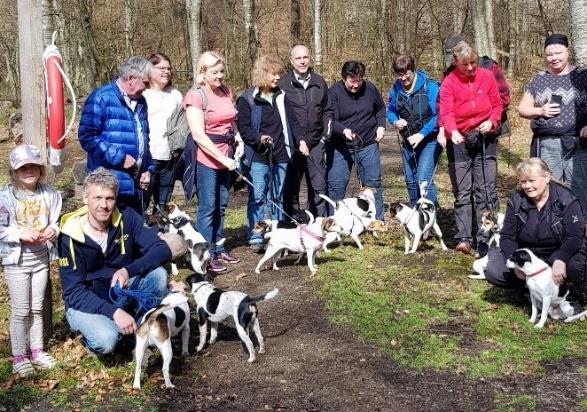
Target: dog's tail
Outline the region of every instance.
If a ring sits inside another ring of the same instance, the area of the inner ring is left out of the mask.
[[[256,303],[267,300],[275,298],[278,294],[279,293],[279,289],[278,288],[274,288],[274,289],[266,293],[261,295],[251,296],[249,298],[249,303],[253,304]]]
[[[146,314],[143,323],[154,320],[161,314],[175,307],[188,302],[188,297],[182,293],[176,292],[170,294],[166,296],[156,308],[151,312]]]
[[[320,197],[327,202],[333,207],[336,209],[337,205],[331,198],[326,195],[322,194],[319,194],[319,198]]]

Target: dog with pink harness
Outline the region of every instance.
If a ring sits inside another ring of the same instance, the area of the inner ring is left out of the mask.
[[[265,234],[269,241],[264,255],[260,260],[255,270],[258,275],[265,262],[273,259],[273,270],[280,270],[277,266],[277,259],[283,249],[292,252],[301,254],[306,253],[307,257],[308,266],[313,276],[317,272],[317,268],[315,264],[315,258],[316,252],[322,248],[327,233],[337,233],[341,231],[341,227],[331,218],[319,217],[307,224],[303,224],[299,225],[295,228],[288,229],[277,228]]]

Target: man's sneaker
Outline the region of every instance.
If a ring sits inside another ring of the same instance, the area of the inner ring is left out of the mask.
[[[56,360],[52,356],[47,353],[43,351],[37,351],[34,358],[31,358],[31,363],[36,367],[42,369],[49,369],[53,368],[56,364]]]
[[[225,263],[231,264],[235,264],[240,262],[240,259],[234,256],[227,253],[228,252],[223,252],[218,255],[217,254],[217,259]]]
[[[462,241],[456,246],[455,250],[462,253],[467,255],[471,253],[471,247],[470,243],[465,241]]]
[[[221,273],[227,271],[227,267],[217,258],[216,258],[209,261],[209,270],[215,273]]]
[[[13,373],[17,374],[19,377],[24,378],[29,376],[35,373],[35,370],[32,363],[31,362],[28,358],[25,358],[19,361],[20,362],[13,363]]]
[[[249,247],[254,252],[260,254],[264,252],[264,248],[263,243],[258,242],[256,243],[251,243]]]

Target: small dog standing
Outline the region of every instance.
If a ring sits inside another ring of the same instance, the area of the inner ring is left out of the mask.
[[[553,313],[558,319],[565,317],[565,322],[568,323],[581,318],[587,316],[587,310],[577,314],[570,314],[570,308],[572,311],[572,306],[566,299],[569,294],[568,288],[564,283],[559,286],[554,281],[551,267],[545,262],[539,258],[530,249],[518,249],[513,253],[511,258],[507,261],[506,266],[511,269],[517,269],[524,273],[526,279],[526,283],[530,293],[532,308],[531,316],[529,321],[534,324],[538,314],[538,308],[541,307],[541,313],[540,320],[535,324],[535,328],[543,328],[547,320],[549,312],[554,319]],[[551,311],[554,308],[559,308],[556,312]]]
[[[238,335],[248,351],[248,363],[256,361],[255,348],[249,336],[249,330],[251,326],[259,344],[259,353],[265,353],[265,343],[259,325],[257,303],[274,298],[279,292],[277,288],[267,293],[256,296],[250,296],[240,291],[225,291],[217,288],[198,274],[193,274],[185,280],[191,287],[192,293],[197,305],[197,310],[199,321],[199,329],[200,339],[197,351],[201,351],[206,343],[207,333],[207,324],[209,320],[211,325],[209,345],[213,344],[217,338],[218,323],[229,317],[233,317]]]
[[[208,262],[210,259],[209,245],[200,233],[195,230],[192,224],[192,219],[187,213],[183,211],[173,202],[168,202],[164,208],[164,219],[169,223],[169,233],[177,233],[184,237],[189,251],[188,256],[189,261],[193,269],[196,273],[205,274]],[[177,275],[179,272],[176,264],[172,262],[171,267],[172,275]]]
[[[485,253],[480,253],[480,257],[473,262],[473,271],[477,274],[473,275],[467,276],[472,279],[485,279],[485,272],[488,261],[487,251],[493,247],[499,247],[500,243],[500,233],[503,226],[504,219],[505,217],[503,213],[499,213],[492,211],[484,210],[481,215],[481,226],[479,230],[481,234],[485,235],[489,240],[487,243]],[[477,251],[481,252],[480,247]]]
[[[181,333],[182,347],[182,355],[188,355],[188,345],[190,330],[189,324],[190,316],[190,312],[188,304],[188,298],[182,293],[172,293],[164,298],[159,306],[147,312],[143,317],[140,325],[136,333],[135,358],[135,372],[133,388],[138,389],[141,387],[140,378],[143,360],[145,354],[149,346],[157,346],[163,358],[163,365],[162,370],[166,387],[171,388],[176,387],[170,382],[169,368],[173,355],[171,339]]]

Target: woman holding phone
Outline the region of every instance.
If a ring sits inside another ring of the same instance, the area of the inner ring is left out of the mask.
[[[587,70],[574,66],[571,61],[567,37],[562,34],[553,34],[544,39],[546,70],[533,77],[527,86],[518,108],[520,116],[531,120],[533,135],[530,156],[542,158],[548,166],[554,178],[569,186],[580,200],[584,209],[587,205]]]

